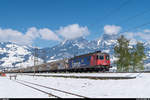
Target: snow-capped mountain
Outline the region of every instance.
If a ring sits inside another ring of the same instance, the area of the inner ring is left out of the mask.
[[[95,51],[100,50],[103,52],[109,53],[110,55],[112,65],[115,59],[116,59],[114,56],[114,47],[117,43],[117,41],[118,35],[112,35],[104,34],[104,35],[99,38],[99,39],[91,41],[89,41],[84,38],[79,38],[72,40],[66,40],[59,44],[50,48],[50,47],[39,49],[37,53],[38,54],[39,64],[42,63],[44,62],[42,61],[49,62],[55,60],[66,58],[69,58],[78,55],[84,54]],[[26,67],[34,65],[34,52],[35,52],[33,47],[17,45],[17,44],[9,42],[0,42],[0,67],[18,67],[23,66],[21,67]],[[144,43],[145,51],[147,58],[144,62],[147,67],[150,63],[150,43]],[[132,40],[131,39],[130,44],[131,47],[137,43],[137,41],[136,40]]]
[[[31,47],[18,45],[14,43],[8,42],[0,42],[0,68],[13,68],[18,67],[22,66],[20,67],[32,66],[34,62],[33,59],[34,58],[33,53],[34,49]]]

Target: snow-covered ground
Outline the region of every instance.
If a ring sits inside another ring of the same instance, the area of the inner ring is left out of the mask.
[[[97,80],[85,79],[67,78],[47,77],[42,77],[22,75],[18,75],[17,78],[23,80],[28,81],[39,84],[54,88],[78,94],[88,97],[93,98],[150,98],[150,73],[140,73],[142,74],[134,73],[117,73],[119,74],[112,73],[102,73],[98,74],[94,73],[92,74],[97,76],[101,75],[106,76],[106,74],[109,76],[115,75],[113,76],[120,75],[128,75],[137,76],[137,78],[136,79],[132,79],[114,80]],[[15,82],[16,81],[9,80],[9,74],[7,74],[7,77],[0,77],[0,97],[3,98],[48,98],[48,96],[47,95],[40,92],[31,88],[29,88],[20,84]]]
[[[33,89],[19,84],[11,80],[10,80],[6,77],[0,77],[0,98],[38,98],[47,97],[49,96],[45,94],[40,92]]]

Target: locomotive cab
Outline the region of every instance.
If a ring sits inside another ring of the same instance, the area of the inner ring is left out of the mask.
[[[101,68],[108,70],[110,67],[110,58],[108,54],[106,53],[100,53],[96,55],[96,66],[97,66]]]

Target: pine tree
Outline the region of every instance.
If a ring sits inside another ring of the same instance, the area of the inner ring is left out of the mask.
[[[131,55],[129,51],[129,40],[128,40],[122,35],[116,40],[118,41],[118,45],[116,45],[114,49],[115,55],[118,59],[115,63],[117,66],[117,70],[120,71],[127,71],[125,72],[129,71],[129,67],[130,63]]]
[[[132,71],[133,70],[134,71],[139,70],[143,70],[144,68],[143,63],[143,59],[147,57],[146,56],[144,52],[144,48],[143,43],[137,42],[136,47],[133,47],[131,54],[132,55],[131,58],[131,64],[133,67]]]
[[[119,58],[117,59],[119,60],[115,61],[115,63],[117,66],[117,70],[120,71],[124,71],[128,72],[130,70],[135,71],[139,70],[143,70],[144,69],[143,62],[144,58],[146,58],[146,55],[144,53],[144,48],[143,43],[139,42],[137,42],[136,46],[133,46],[133,48],[129,48],[129,43],[130,41],[126,39],[122,34],[117,40],[118,41],[118,45],[116,45],[114,49],[115,55],[115,57]],[[129,67],[131,66],[132,68]]]
[[[143,64],[144,66],[143,61],[143,59],[147,57],[146,56],[144,52],[144,48],[143,43],[138,42],[136,46],[137,49],[137,53],[138,57],[137,55],[138,59],[138,67],[137,65],[138,69],[143,70],[144,68]]]
[[[138,60],[137,55],[137,51],[135,47],[133,45],[133,48],[131,50],[131,62],[130,63],[132,67],[132,71],[135,71]]]

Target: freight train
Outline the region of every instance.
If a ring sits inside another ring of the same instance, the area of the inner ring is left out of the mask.
[[[55,61],[48,63],[43,64],[30,67],[14,70],[9,71],[12,72],[23,72],[28,73],[37,72],[35,73],[42,72],[62,72],[66,71],[71,72],[79,72],[96,71],[109,71],[109,68],[111,68],[110,63],[110,57],[108,53],[102,53],[101,51],[97,51],[95,52],[81,55],[66,59]]]

